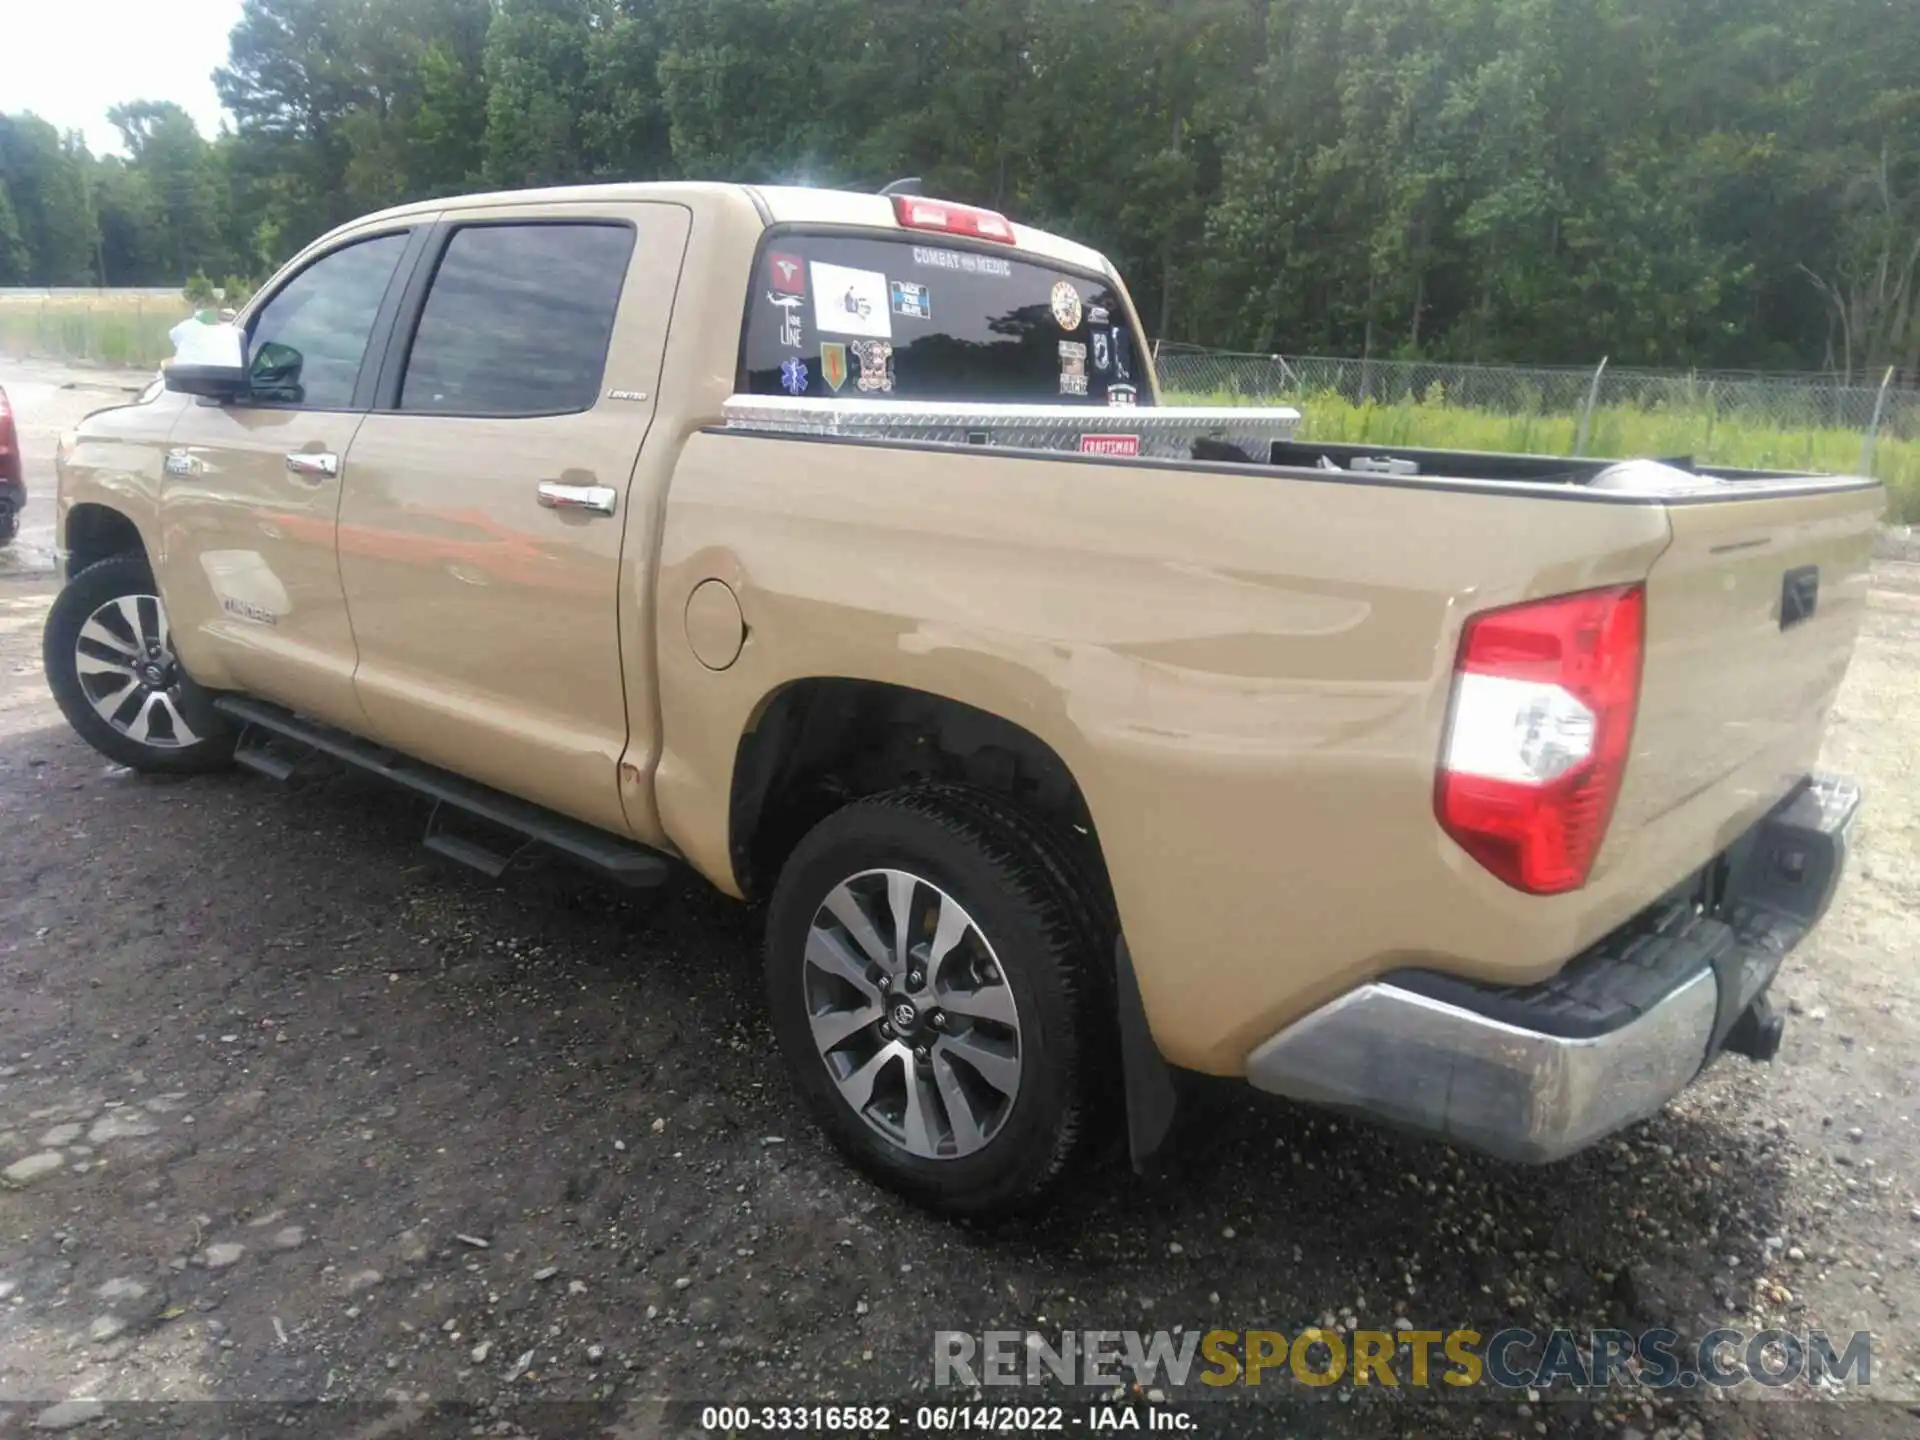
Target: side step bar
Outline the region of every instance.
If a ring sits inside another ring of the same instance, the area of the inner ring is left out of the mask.
[[[540,844],[630,887],[645,888],[661,885],[670,873],[666,859],[657,852],[436,767],[419,762],[335,728],[306,719],[276,705],[248,697],[222,696],[214,701],[215,708],[243,724],[236,762],[276,780],[291,779],[295,767],[260,744],[249,744],[249,729],[300,745],[397,784],[435,802],[425,842],[428,848],[497,878],[529,842]],[[521,836],[523,845],[505,857],[474,841],[447,833],[442,814],[450,809]]]

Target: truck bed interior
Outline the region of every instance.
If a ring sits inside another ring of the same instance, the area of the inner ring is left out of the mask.
[[[1455,478],[1608,488],[1610,480],[1631,481],[1636,489],[1645,487],[1651,465],[1660,467],[1675,487],[1711,485],[1715,482],[1796,479],[1794,472],[1747,470],[1699,465],[1692,456],[1588,459],[1539,455],[1435,450],[1422,448],[1274,439],[1266,462],[1272,466],[1356,474],[1451,477]],[[1194,459],[1253,460],[1236,446],[1214,451],[1211,442],[1196,442]]]

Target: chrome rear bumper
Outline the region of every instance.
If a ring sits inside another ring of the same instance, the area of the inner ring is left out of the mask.
[[[1264,1091],[1364,1115],[1517,1162],[1555,1161],[1656,1112],[1724,1048],[1744,1014],[1766,1015],[1765,991],[1781,961],[1825,913],[1844,865],[1847,832],[1859,806],[1858,787],[1829,777],[1812,777],[1701,876],[1699,890],[1649,911],[1536,987],[1484,986],[1428,972],[1397,972],[1342,995],[1263,1042],[1246,1060],[1247,1080]]]
[[[1655,1112],[1690,1081],[1705,1062],[1719,998],[1713,975],[1702,971],[1649,1012],[1620,1029],[1599,1037],[1571,1039],[1521,1029],[1388,984],[1369,984],[1348,993],[1267,1041],[1249,1057],[1247,1078],[1261,1090],[1345,1109],[1516,1161],[1541,1162],[1558,1159]]]

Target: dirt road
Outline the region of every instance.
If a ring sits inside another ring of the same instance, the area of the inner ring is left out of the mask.
[[[935,1330],[1357,1327],[1650,1326],[1872,1330],[1874,1380],[1863,1401],[1747,1386],[1733,1402],[1687,1393],[1472,1403],[1401,1390],[1175,1395],[1203,1434],[1890,1436],[1920,1432],[1920,980],[1920,774],[1920,567],[1886,562],[1826,757],[1869,787],[1852,872],[1825,927],[1778,983],[1794,1013],[1774,1066],[1729,1059],[1667,1112],[1615,1142],[1548,1170],[1517,1169],[1222,1090],[1206,1097],[1167,1176],[1093,1173],[1047,1219],[990,1233],[934,1222],[853,1177],[815,1137],[783,1083],[759,1004],[758,917],[688,878],[639,901],[558,867],[504,887],[447,867],[416,847],[424,815],[411,801],[347,777],[290,792],[238,774],[176,784],[135,778],[84,748],[62,725],[39,676],[39,630],[56,582],[28,564],[0,580],[0,1170],[0,1436],[68,1422],[130,1433],[653,1434],[665,1426],[658,1400],[927,1401]],[[32,482],[45,500],[54,406],[100,403],[59,389],[28,423]],[[318,1397],[414,1408],[289,1410]]]

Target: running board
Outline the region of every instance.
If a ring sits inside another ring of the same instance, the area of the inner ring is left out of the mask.
[[[214,701],[215,708],[239,722],[329,756],[365,772],[392,782],[436,802],[425,842],[430,849],[498,878],[511,858],[445,831],[442,809],[456,810],[560,853],[629,887],[644,888],[661,885],[668,876],[667,860],[657,852],[439,768],[419,762],[338,729],[311,721],[273,704],[246,697],[222,696]],[[293,768],[255,745],[243,744],[235,755],[243,765],[276,779],[290,778]]]

